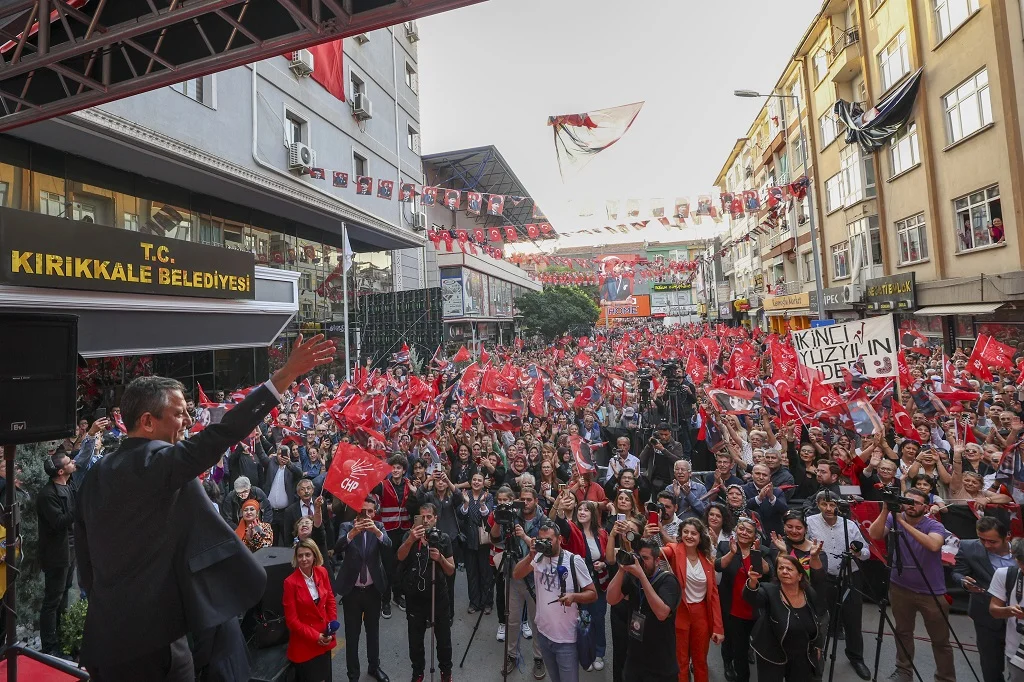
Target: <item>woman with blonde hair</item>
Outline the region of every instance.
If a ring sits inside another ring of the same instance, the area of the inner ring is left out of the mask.
[[[315,542],[307,537],[296,544],[293,553],[292,564],[296,570],[284,580],[282,602],[285,619],[290,635],[286,656],[295,669],[297,682],[328,682],[332,681],[331,652],[337,641],[331,629],[337,630],[337,605],[327,570],[323,565],[323,557]]]

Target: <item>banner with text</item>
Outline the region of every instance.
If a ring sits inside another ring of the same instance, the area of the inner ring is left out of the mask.
[[[792,332],[794,348],[802,365],[821,372],[823,383],[838,383],[844,380],[843,369],[851,369],[858,360],[863,360],[865,374],[871,378],[897,376],[897,346],[892,315],[888,315]]]

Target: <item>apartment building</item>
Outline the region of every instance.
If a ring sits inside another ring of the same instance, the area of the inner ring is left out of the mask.
[[[1016,84],[1024,65],[1024,38],[1020,3],[1009,0],[826,0],[799,43],[776,88],[788,93],[792,79],[805,103],[814,205],[811,222],[819,231],[826,316],[846,319],[893,312],[901,329],[915,330],[950,349],[971,342],[981,332],[1016,342],[1024,330],[1024,282],[1024,245],[1018,233],[1024,218],[1019,200],[1024,169],[1019,113],[1024,93]],[[919,70],[923,70],[913,116],[883,147],[868,153],[845,141],[846,130],[833,108],[838,99],[857,103],[868,112]],[[804,280],[810,245],[797,244],[797,277]],[[765,273],[774,261],[762,250]]]

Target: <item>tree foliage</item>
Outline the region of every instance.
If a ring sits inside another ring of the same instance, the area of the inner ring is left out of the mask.
[[[573,328],[591,326],[598,320],[600,309],[596,302],[581,287],[571,286],[545,287],[542,292],[529,292],[517,298],[516,305],[523,316],[525,325],[530,329],[538,332],[550,341]]]
[[[17,578],[17,622],[37,630],[43,594],[43,582],[38,553],[38,521],[34,500],[43,486],[48,480],[43,468],[43,460],[50,450],[56,446],[57,442],[44,442],[17,446],[15,461],[18,472],[18,500],[21,506],[22,557],[19,566],[20,572]]]

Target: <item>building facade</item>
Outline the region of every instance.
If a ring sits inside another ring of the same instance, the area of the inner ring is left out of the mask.
[[[415,206],[375,196],[361,196],[328,178],[316,179],[309,166],[382,180],[421,183],[415,23],[345,39],[335,50],[334,93],[283,56],[124,99],[65,117],[24,127],[0,137],[0,199],[5,227],[23,222],[59,232],[64,223],[84,230],[104,228],[101,234],[130,245],[149,237],[245,254],[254,262],[256,286],[252,300],[217,300],[179,293],[169,296],[147,292],[114,294],[97,289],[95,283],[68,278],[62,283],[28,287],[9,283],[0,286],[0,307],[66,309],[79,313],[83,355],[91,358],[92,400],[116,399],[117,387],[140,372],[155,371],[212,390],[229,390],[261,381],[286,352],[287,343],[301,330],[318,331],[342,316],[346,282],[350,306],[358,309],[361,294],[423,286],[422,237],[413,230]],[[342,273],[343,222],[356,255],[345,283]],[[174,324],[153,335],[150,311],[173,311]],[[298,142],[316,154],[302,169],[291,157]],[[72,239],[68,249],[88,248]],[[61,222],[36,221],[40,214]]]

